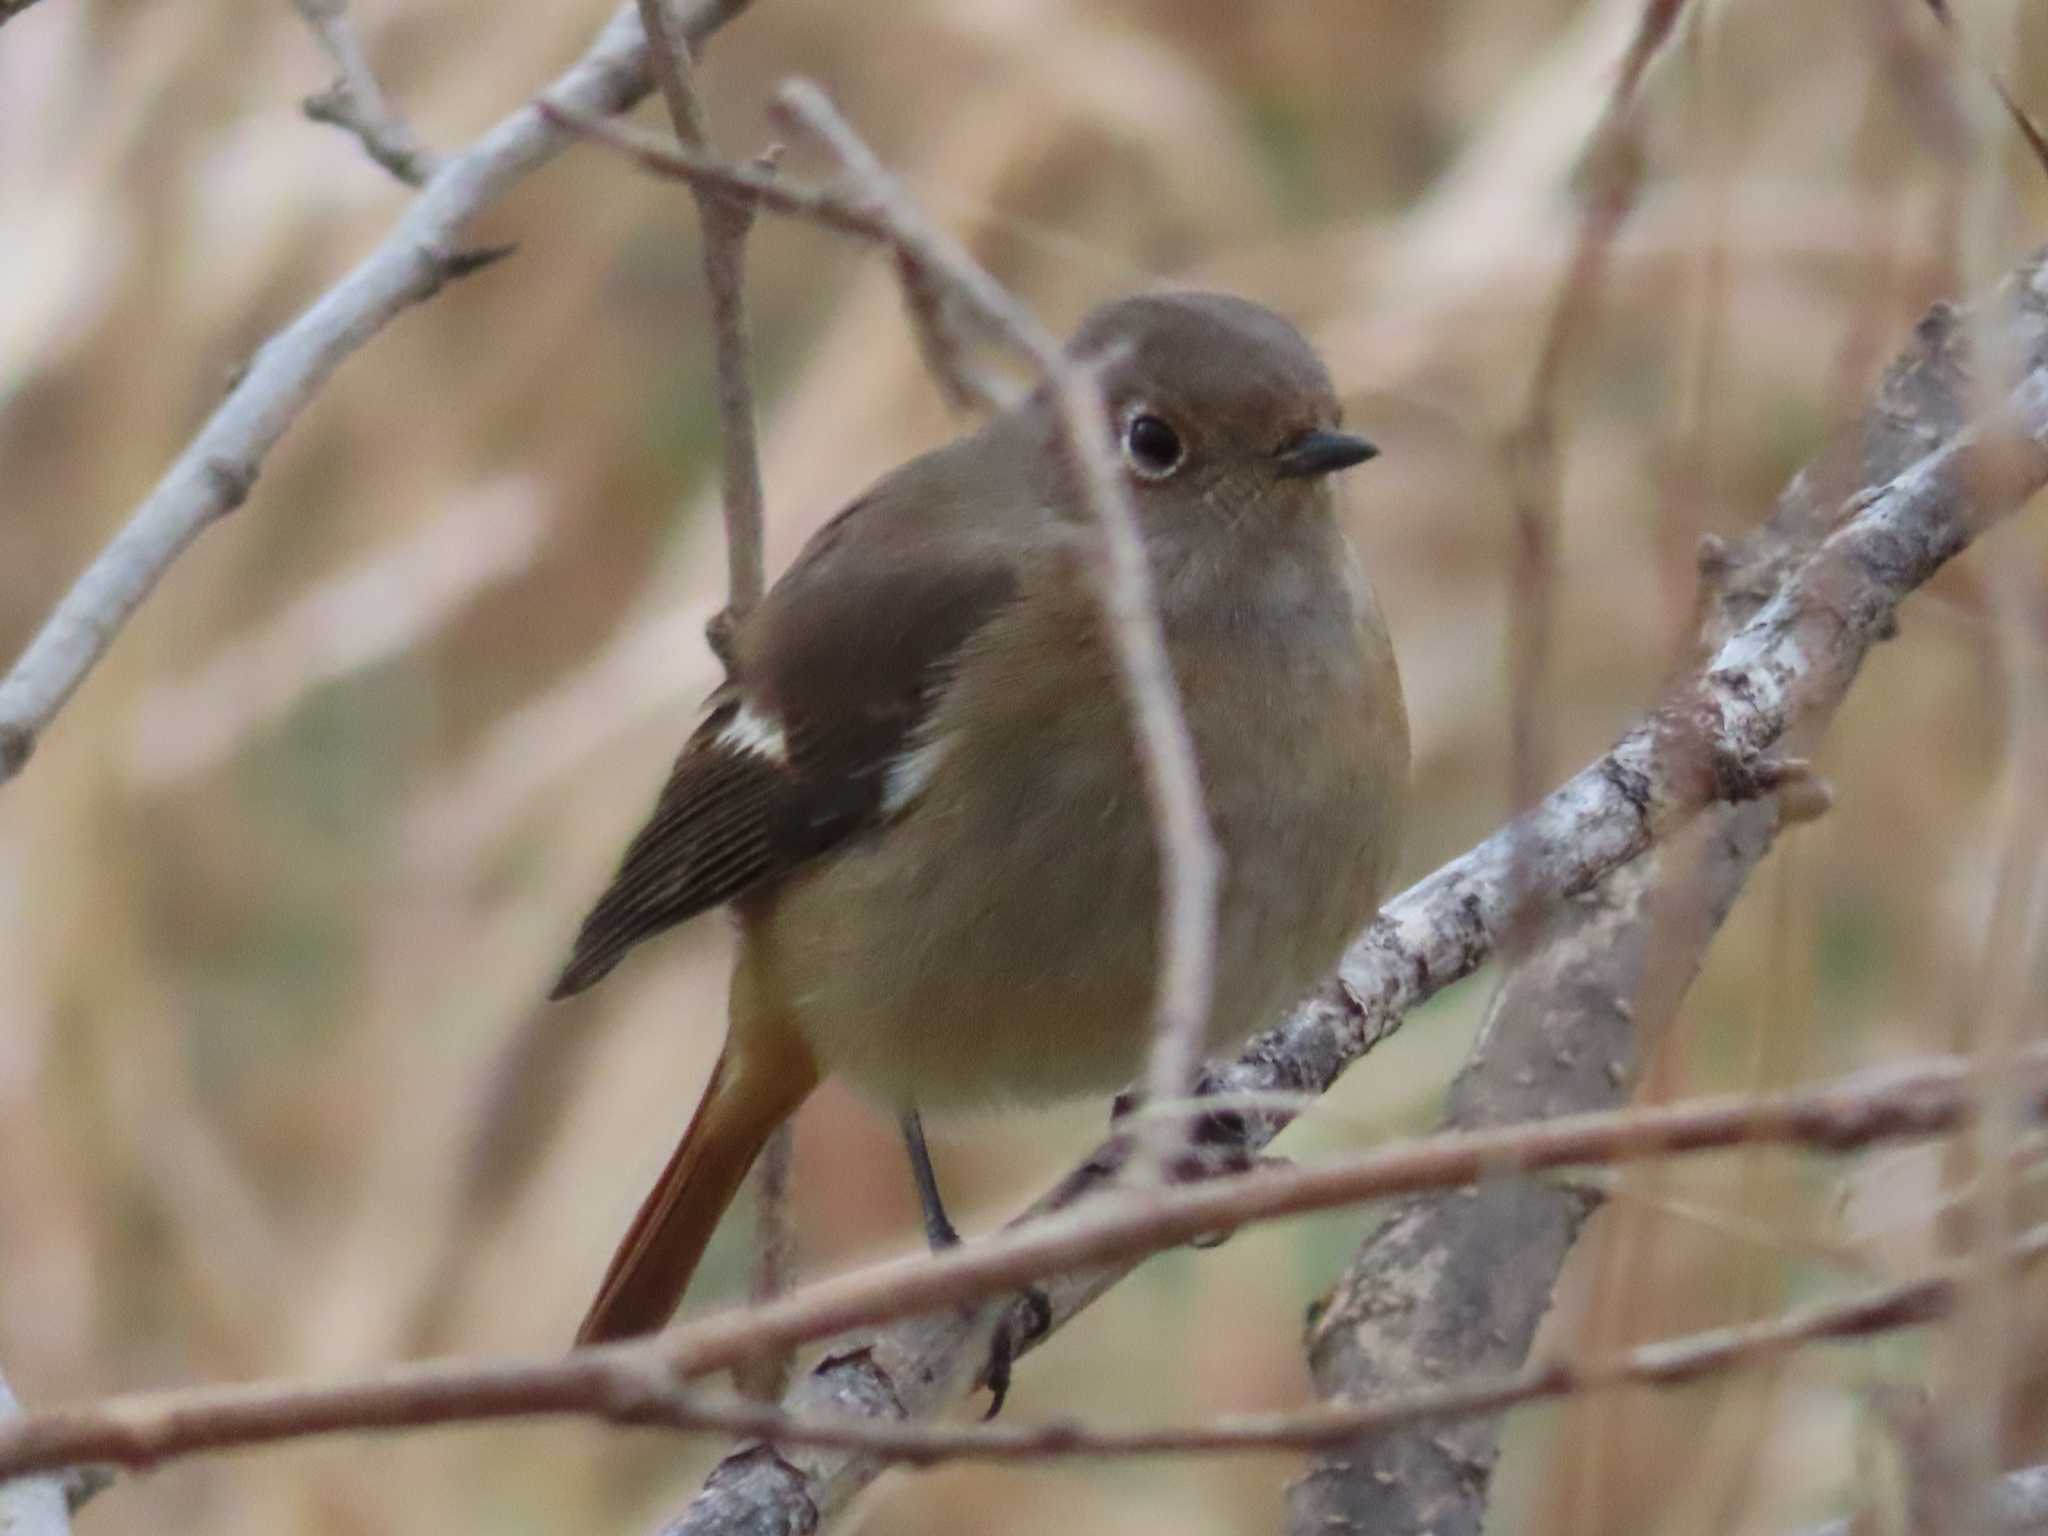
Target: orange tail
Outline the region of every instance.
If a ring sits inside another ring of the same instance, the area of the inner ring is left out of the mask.
[[[603,1343],[658,1331],[673,1314],[719,1222],[770,1134],[799,1107],[820,1081],[808,1052],[781,1037],[782,1050],[763,1050],[765,1042],[728,1039],[685,1134],[613,1256],[601,1286],[576,1336],[578,1345]]]

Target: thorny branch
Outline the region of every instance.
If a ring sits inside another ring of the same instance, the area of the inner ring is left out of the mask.
[[[386,99],[347,11],[347,0],[293,0],[295,5],[336,68],[336,77],[326,90],[306,98],[301,107],[309,119],[343,129],[356,137],[369,157],[408,186],[423,187],[439,168],[439,158],[420,141],[405,118]]]
[[[487,253],[464,252],[457,240],[465,224],[564,147],[566,135],[531,102],[515,110],[463,152],[449,158],[380,247],[259,349],[227,398],[55,609],[0,684],[0,784],[22,770],[38,739],[177,558],[209,527],[248,498],[270,449],[341,365],[403,311],[437,293],[449,279],[473,273]],[[587,53],[550,87],[543,99],[569,113],[602,115],[625,110],[647,93],[644,39],[632,4],[615,13]],[[699,45],[738,9],[732,0],[697,0],[688,8],[688,32]]]
[[[575,1413],[621,1422],[771,1434],[779,1441],[912,1459],[1154,1453],[1326,1445],[1414,1420],[1490,1412],[1515,1403],[1626,1383],[1673,1384],[1750,1362],[1802,1342],[1918,1325],[1945,1314],[1957,1293],[1957,1276],[1944,1269],[1908,1283],[1859,1292],[1767,1319],[1660,1342],[1597,1362],[1541,1364],[1507,1377],[1404,1394],[1375,1404],[1152,1430],[1081,1429],[1073,1425],[952,1427],[877,1424],[849,1414],[775,1410],[701,1397],[687,1383],[759,1353],[827,1335],[855,1321],[877,1321],[973,1300],[1075,1265],[1130,1258],[1222,1228],[1394,1194],[1592,1163],[1612,1164],[1770,1141],[1835,1152],[1960,1129],[1979,1110],[1981,1071],[1965,1058],[1933,1058],[1865,1071],[1807,1089],[1766,1096],[1730,1096],[1418,1139],[1316,1167],[1275,1167],[1177,1188],[1112,1192],[1071,1211],[938,1256],[885,1263],[639,1341],[542,1359],[452,1360],[401,1366],[350,1380],[314,1384],[264,1383],[145,1394],[0,1424],[0,1478],[96,1462],[142,1469],[198,1452],[329,1433]],[[2029,1090],[2032,1116],[2048,1120],[2048,1046],[2007,1067]],[[2031,1264],[2048,1249],[2048,1228],[2014,1245],[2014,1262]]]

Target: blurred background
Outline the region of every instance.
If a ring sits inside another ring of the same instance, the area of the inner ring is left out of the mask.
[[[276,450],[247,505],[183,559],[0,799],[0,1367],[31,1404],[193,1381],[330,1373],[434,1351],[548,1350],[567,1342],[613,1243],[691,1108],[721,1036],[728,933],[708,919],[649,947],[585,1001],[535,1006],[716,676],[700,636],[723,585],[709,337],[689,198],[585,147],[531,178],[470,233],[519,253],[404,316],[347,365]],[[933,210],[1059,329],[1099,300],[1162,280],[1233,288],[1285,310],[1312,335],[1381,459],[1350,482],[1352,519],[1399,643],[1417,737],[1411,878],[1496,826],[1508,806],[1505,591],[1513,541],[1499,444],[1517,417],[1584,194],[1583,156],[1640,0],[1116,0],[759,0],[713,45],[702,79],[720,148],[751,155],[780,77],[815,75]],[[1648,74],[1643,194],[1565,377],[1553,777],[1593,755],[1647,703],[1687,623],[1698,535],[1748,528],[1831,426],[1853,415],[1929,300],[1980,285],[2039,239],[2048,196],[2011,136],[1959,163],[1957,127],[1998,127],[1976,58],[2048,109],[2048,12],[1961,4],[1963,55],[1918,5],[1874,0],[1713,0]],[[9,659],[207,416],[250,351],[376,245],[411,195],[297,105],[331,70],[284,0],[47,0],[0,30],[0,650]],[[2014,721],[2043,686],[2042,517],[2019,517],[1911,602],[1902,638],[1876,653],[1819,756],[1838,807],[1785,840],[1744,897],[1643,1094],[1775,1085],[1961,1042],[2001,844],[2043,791],[2008,750]],[[1931,1370],[1936,1343],[1910,1334],[1684,1390],[1517,1415],[1493,1524],[1512,1531],[1775,1531],[1843,1506],[1869,1460],[1868,1387]],[[1931,1151],[1831,1162],[1756,1153],[1628,1174],[1571,1265],[1552,1333],[1593,1349],[1733,1319],[1925,1262],[1944,1169]],[[80,1517],[84,1531],[641,1530],[694,1488],[716,1445],[560,1423],[313,1444],[181,1465],[116,1486]],[[1219,1251],[1161,1257],[1022,1367],[1009,1413],[1155,1420],[1304,1403],[1301,1319],[1371,1220],[1358,1210],[1242,1233]],[[817,230],[764,219],[750,248],[772,564],[891,463],[958,430],[920,368],[883,262]],[[1274,1530],[1292,1456],[1230,1459],[891,1474],[849,1524],[894,1533]],[[385,90],[435,149],[460,148],[583,51],[605,4],[355,3]],[[916,1246],[915,1206],[889,1119],[830,1086],[798,1122],[794,1207],[806,1274]],[[1486,997],[1480,977],[1418,1015],[1282,1143],[1298,1157],[1427,1127]],[[1100,1136],[1106,1104],[934,1125],[941,1174],[971,1226],[996,1223]],[[730,1220],[690,1305],[744,1293],[749,1213]]]

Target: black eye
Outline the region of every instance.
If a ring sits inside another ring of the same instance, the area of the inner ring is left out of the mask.
[[[1163,419],[1148,413],[1133,415],[1126,426],[1124,444],[1126,454],[1134,469],[1146,478],[1162,478],[1178,467],[1184,455],[1184,448],[1178,433]]]

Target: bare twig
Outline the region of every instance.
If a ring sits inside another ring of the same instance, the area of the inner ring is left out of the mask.
[[[829,147],[849,180],[887,226],[907,291],[942,290],[980,325],[1028,359],[1054,391],[1065,452],[1105,544],[1097,571],[1106,626],[1137,736],[1161,864],[1162,903],[1153,1054],[1147,1085],[1156,1104],[1181,1098],[1192,1084],[1209,1018],[1219,860],[1208,822],[1196,760],[1154,601],[1150,568],[1109,437],[1094,360],[1077,361],[958,244],[928,220],[816,86],[797,80],[778,92],[777,109]]]
[[[764,500],[759,463],[745,280],[746,243],[756,215],[753,201],[700,181],[687,183],[699,213],[703,267],[711,303],[722,450],[722,489],[728,561],[727,603],[707,626],[707,637],[722,662],[730,666],[732,636],[764,592]],[[793,1151],[793,1127],[786,1121],[772,1132],[750,1175],[756,1211],[750,1294],[755,1301],[771,1299],[789,1287],[797,1241],[788,1194]],[[652,71],[679,144],[701,154],[711,154],[707,117],[696,92],[688,33],[671,0],[637,0]],[[793,1361],[787,1355],[753,1362],[741,1383],[750,1396],[770,1401],[782,1395]],[[772,175],[776,155],[771,150],[751,167],[763,175]]]
[[[868,198],[828,187],[807,186],[774,175],[758,165],[735,165],[698,150],[673,145],[626,126],[570,110],[544,97],[535,103],[542,115],[559,127],[606,145],[652,173],[703,185],[746,199],[756,207],[785,216],[805,219],[825,228],[882,244],[891,244],[894,235],[885,217]],[[978,404],[1000,405],[999,398],[992,396]]]
[[[340,128],[356,137],[370,158],[407,185],[421,188],[439,169],[440,159],[420,141],[408,122],[386,99],[347,11],[347,0],[292,0],[336,68],[336,77],[327,89],[304,99],[301,107],[308,119]]]
[[[37,740],[175,560],[212,524],[246,500],[268,452],[341,364],[399,314],[437,292],[448,279],[476,268],[455,241],[468,220],[560,150],[565,135],[531,103],[517,109],[446,165],[376,250],[259,350],[225,401],[65,597],[0,684],[0,783],[21,770]],[[631,4],[613,16],[587,53],[552,85],[545,99],[571,113],[600,115],[623,110],[646,93],[643,36]],[[701,41],[733,11],[732,0],[699,0],[689,10],[691,34]]]
[[[1595,1360],[1539,1362],[1506,1377],[1413,1392],[1381,1401],[1154,1429],[1114,1429],[1073,1424],[948,1426],[879,1423],[855,1417],[805,1418],[757,1405],[703,1398],[685,1386],[670,1343],[646,1342],[580,1351],[558,1360],[412,1366],[344,1382],[204,1389],[137,1396],[0,1424],[0,1477],[90,1463],[145,1470],[190,1454],[324,1435],[542,1416],[577,1415],[621,1423],[759,1434],[790,1445],[811,1445],[916,1462],[955,1458],[1034,1459],[1068,1455],[1206,1454],[1218,1451],[1326,1447],[1418,1422],[1492,1413],[1524,1403],[1632,1385],[1673,1386],[1775,1358],[1812,1342],[1852,1339],[1929,1324],[1951,1314],[1961,1293],[1960,1266],[1947,1266],[1917,1279],[1805,1305],[1770,1318],[1665,1339]],[[2006,1263],[2024,1269],[2048,1256],[2048,1228],[2038,1228],[2010,1248]]]
[[[726,632],[739,623],[761,595],[764,585],[764,503],[758,457],[750,336],[744,281],[746,241],[754,220],[754,201],[703,182],[690,182],[703,230],[703,262],[713,317],[720,421],[723,440],[723,493],[728,553],[728,604],[717,622]],[[712,154],[705,117],[695,90],[688,29],[670,0],[638,0],[653,72],[680,145],[705,156]],[[750,168],[763,177],[773,177],[773,152],[757,159]]]

